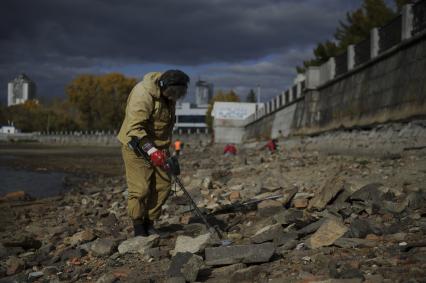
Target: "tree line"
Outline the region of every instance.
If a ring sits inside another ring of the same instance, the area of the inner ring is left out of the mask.
[[[371,29],[382,26],[398,15],[401,12],[403,5],[415,2],[417,0],[393,0],[393,5],[389,1],[381,0],[363,0],[360,8],[346,14],[345,20],[339,22],[334,34],[333,39],[318,43],[313,52],[313,58],[304,61],[302,66],[297,66],[296,68],[298,73],[303,73],[310,66],[319,66],[324,63],[327,62],[330,57],[334,57],[339,54],[345,51],[349,45],[356,44],[369,37]]]

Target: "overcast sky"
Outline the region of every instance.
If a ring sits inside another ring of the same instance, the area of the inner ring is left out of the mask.
[[[0,101],[5,104],[7,93],[7,82],[23,72],[37,83],[39,97],[64,96],[64,86],[77,75],[83,73],[95,73],[118,72],[140,79],[144,73],[151,71],[164,71],[171,68],[180,68],[191,76],[192,84],[200,77],[215,84],[215,89],[234,90],[244,98],[249,89],[261,85],[264,100],[279,93],[291,84],[295,76],[295,66],[311,56],[313,48],[317,42],[331,38],[339,20],[344,19],[346,12],[360,6],[360,0],[161,0],[124,0],[36,0],[2,0],[0,12]]]

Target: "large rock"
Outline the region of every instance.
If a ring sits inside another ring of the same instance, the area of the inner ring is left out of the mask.
[[[257,214],[261,217],[268,217],[273,215],[284,211],[285,210],[281,202],[273,200],[264,200],[257,205]]]
[[[306,243],[309,247],[313,249],[321,247],[326,246],[332,245],[335,241],[341,237],[347,232],[348,228],[338,219],[331,218],[326,220],[316,232],[308,239]]]
[[[157,235],[151,235],[147,237],[138,236],[127,240],[123,242],[118,246],[118,250],[120,254],[133,253],[139,253],[144,254],[147,250],[155,245],[157,245],[159,241],[159,236]]]
[[[211,238],[211,234],[207,233],[194,238],[187,236],[181,235],[177,237],[174,250],[173,249],[170,253],[171,255],[175,255],[180,252],[182,253],[186,252],[195,253],[202,251],[207,245],[209,242]]]
[[[96,239],[90,247],[91,252],[96,256],[106,256],[110,255],[115,251],[117,246],[115,241],[111,239]]]
[[[196,280],[198,273],[200,269],[203,265],[203,261],[202,257],[193,254],[189,252],[183,253],[178,253],[172,258],[169,269],[166,274],[171,278],[176,278],[183,277],[186,281],[193,282]]]
[[[274,243],[265,243],[261,244],[249,245],[240,245],[221,247],[205,248],[206,265],[223,265],[239,263],[239,262],[246,263],[258,263],[265,262],[269,261],[275,250]]]
[[[92,229],[87,229],[76,233],[72,236],[69,238],[67,238],[63,241],[73,246],[91,241],[95,239],[96,237]]]
[[[256,234],[251,237],[251,242],[256,243],[261,243],[274,240],[274,239],[282,237],[284,232],[281,224],[275,224],[273,225],[269,225],[259,230]]]
[[[345,183],[344,181],[341,177],[335,176],[326,181],[326,182],[322,187],[318,193],[316,195],[309,203],[309,209],[315,209],[320,210],[324,209],[329,202],[334,198],[335,198],[338,193],[344,189]]]

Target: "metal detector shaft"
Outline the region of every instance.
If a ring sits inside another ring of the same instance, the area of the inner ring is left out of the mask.
[[[197,206],[195,202],[192,198],[188,192],[185,188],[180,179],[175,175],[171,174],[173,177],[175,181],[180,187],[183,192],[187,198],[191,203],[196,213],[202,220],[209,230],[210,230],[213,228],[221,240],[222,238],[223,240],[223,236],[219,229],[215,226],[211,226],[201,211]]]

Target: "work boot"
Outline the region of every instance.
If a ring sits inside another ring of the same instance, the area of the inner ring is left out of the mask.
[[[158,235],[160,237],[164,236],[163,234],[154,227],[154,222],[149,220],[148,220],[144,222],[144,224],[145,230],[148,236],[151,235]]]
[[[145,225],[140,221],[133,221],[134,232],[134,236],[141,236],[145,237],[149,235],[148,234]]]

